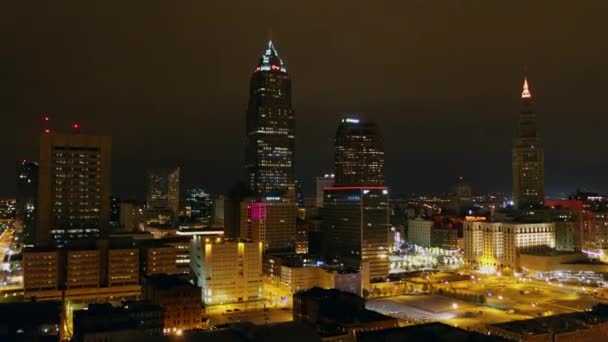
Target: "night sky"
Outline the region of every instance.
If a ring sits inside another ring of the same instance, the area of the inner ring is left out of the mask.
[[[113,189],[118,195],[143,197],[145,167],[181,165],[184,185],[200,185],[212,191],[224,191],[243,174],[245,114],[250,76],[270,35],[293,80],[293,100],[297,121],[297,175],[310,190],[314,176],[333,169],[333,137],[340,116],[345,113],[364,113],[383,129],[386,148],[386,180],[394,193],[445,191],[458,175],[471,181],[474,191],[511,191],[511,139],[517,115],[524,67],[529,78],[545,144],[547,194],[572,191],[578,187],[608,192],[607,126],[606,93],[608,86],[608,2],[604,0],[566,1],[409,0],[405,1],[218,1],[115,0],[109,1],[6,1],[0,2],[0,113],[2,120],[0,171],[0,195],[14,195],[16,160],[37,158],[41,112],[53,116],[56,132],[77,121],[88,131],[113,136]]]

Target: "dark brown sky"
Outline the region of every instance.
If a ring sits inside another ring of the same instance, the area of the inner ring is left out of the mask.
[[[139,195],[143,188],[143,170],[147,165],[182,165],[185,183],[204,185],[217,192],[226,189],[241,173],[245,112],[250,74],[270,32],[293,80],[293,98],[297,119],[297,172],[305,184],[332,167],[332,139],[340,113],[363,112],[380,124],[385,134],[388,184],[397,192],[444,190],[458,174],[467,177],[477,190],[510,190],[510,137],[518,107],[523,65],[527,68],[546,146],[546,185],[550,192],[571,190],[579,186],[608,192],[606,143],[607,112],[605,102],[608,79],[608,3],[604,0],[566,1],[409,0],[405,1],[207,1],[197,0],[93,1],[22,1],[0,2],[0,109],[3,120],[1,139],[3,150],[0,160],[0,194],[13,194],[15,160],[36,158],[39,113],[46,112],[55,117],[56,126],[66,126],[77,120],[89,130],[114,136],[114,189],[121,195]]]

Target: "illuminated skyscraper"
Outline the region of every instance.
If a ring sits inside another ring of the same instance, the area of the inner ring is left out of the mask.
[[[516,208],[526,208],[542,206],[544,199],[544,154],[542,142],[538,136],[537,129],[537,119],[532,107],[532,98],[527,79],[524,78],[523,90],[521,95],[522,107],[516,131],[512,153],[513,183],[514,203]]]
[[[251,78],[250,85],[250,96],[247,114],[247,133],[246,164],[249,186],[255,195],[264,196],[282,196],[289,194],[294,197],[295,149],[295,119],[291,104],[291,82],[285,67],[272,42],[269,42]]]
[[[38,180],[38,201],[35,245],[45,245],[51,243],[61,246],[70,240],[99,236],[101,230],[108,226],[110,209],[111,138],[106,136],[97,136],[81,134],[70,134],[42,133],[40,141],[40,154]]]
[[[376,125],[358,118],[346,117],[340,121],[335,140],[335,186],[325,187],[322,213],[323,221],[322,228],[326,245],[325,254],[330,259],[334,259],[346,265],[360,268],[362,272],[363,288],[369,290],[369,280],[384,279],[389,273],[388,252],[389,206],[389,191],[384,185],[384,154],[382,137]]]
[[[184,208],[188,223],[189,222],[196,222],[208,224],[211,222],[212,206],[212,199],[210,194],[203,189],[194,187],[186,190],[186,194],[184,198]]]
[[[354,117],[343,117],[338,127],[335,139],[335,182],[336,186],[384,186],[384,150],[382,137],[378,128],[375,123]]]
[[[174,168],[165,168],[148,170],[147,177],[148,186],[147,191],[147,206],[149,210],[161,210],[166,209],[170,210],[174,218],[177,217],[179,210],[179,196],[180,167]]]
[[[26,245],[32,245],[35,241],[34,237],[35,233],[35,219],[37,202],[38,180],[38,163],[25,161],[19,162],[18,170],[17,187],[16,210],[17,219],[21,221],[23,225],[23,230],[22,239]]]

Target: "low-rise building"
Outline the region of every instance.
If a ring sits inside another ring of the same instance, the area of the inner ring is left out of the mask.
[[[212,240],[196,236],[192,239],[191,252],[191,268],[196,279],[196,284],[202,288],[202,299],[206,305],[222,304],[258,301],[262,299],[262,243],[233,240],[216,239]]]
[[[416,325],[394,328],[372,331],[361,332],[356,335],[356,342],[399,341],[422,341],[445,342],[461,341],[480,342],[506,342],[507,340],[503,338],[495,336],[482,334],[477,332],[465,330],[437,322],[421,324]]]
[[[142,341],[146,338],[163,335],[164,331],[163,309],[158,305],[146,302],[125,302],[121,307],[113,307],[110,303],[98,304],[90,304],[86,309],[75,311],[73,321],[73,336],[71,342],[117,341],[137,340]]]
[[[516,341],[550,342],[555,341],[604,341],[608,339],[608,305],[604,304],[598,304],[590,312],[578,312],[509,322],[489,325],[488,329],[491,334]]]
[[[175,275],[154,275],[145,278],[144,293],[145,299],[162,307],[164,312],[164,327],[166,332],[173,331],[206,328],[206,323],[204,320],[204,310],[200,299],[201,289],[187,281],[183,276]]]
[[[114,244],[104,241],[97,241],[96,245],[87,243],[71,249],[64,248],[44,249],[24,249],[23,254],[24,294],[25,299],[46,300],[59,300],[63,298],[84,303],[103,302],[112,299],[137,299],[141,294],[141,288],[139,284],[139,251],[135,248],[125,248],[122,243]]]
[[[464,242],[464,253],[466,261],[485,267],[505,267],[520,268],[520,262],[519,257],[521,249],[548,248],[555,248],[555,223],[551,222],[539,223],[501,222],[471,221],[466,221],[463,226]]]
[[[59,301],[47,301],[43,302],[26,302],[8,303],[0,304],[0,341],[54,341],[58,342],[64,340],[61,335],[62,317],[62,303]]]
[[[293,301],[293,318],[295,322],[301,322],[313,325],[324,339],[334,336],[338,336],[342,339],[346,336],[351,338],[364,331],[372,331],[398,327],[398,319],[384,315],[377,312],[365,309],[365,300],[357,295],[347,292],[331,289],[312,288],[312,289],[294,294]]]

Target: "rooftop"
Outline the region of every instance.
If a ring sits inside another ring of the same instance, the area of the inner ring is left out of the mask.
[[[489,336],[474,332],[468,331],[450,326],[442,323],[430,323],[376,331],[362,332],[357,335],[357,342],[375,342],[410,341],[465,342],[477,342],[508,341],[505,339],[494,336]]]
[[[608,304],[598,304],[589,312],[579,312],[552,316],[529,319],[496,324],[492,325],[492,327],[521,334],[536,335],[550,333],[561,333],[574,331],[583,329],[587,329],[592,325],[602,322],[608,321]]]
[[[169,275],[161,274],[159,275],[154,275],[146,277],[145,282],[152,284],[160,288],[167,289],[175,287],[191,287],[196,288],[196,286],[189,282],[184,276],[178,275]]]

